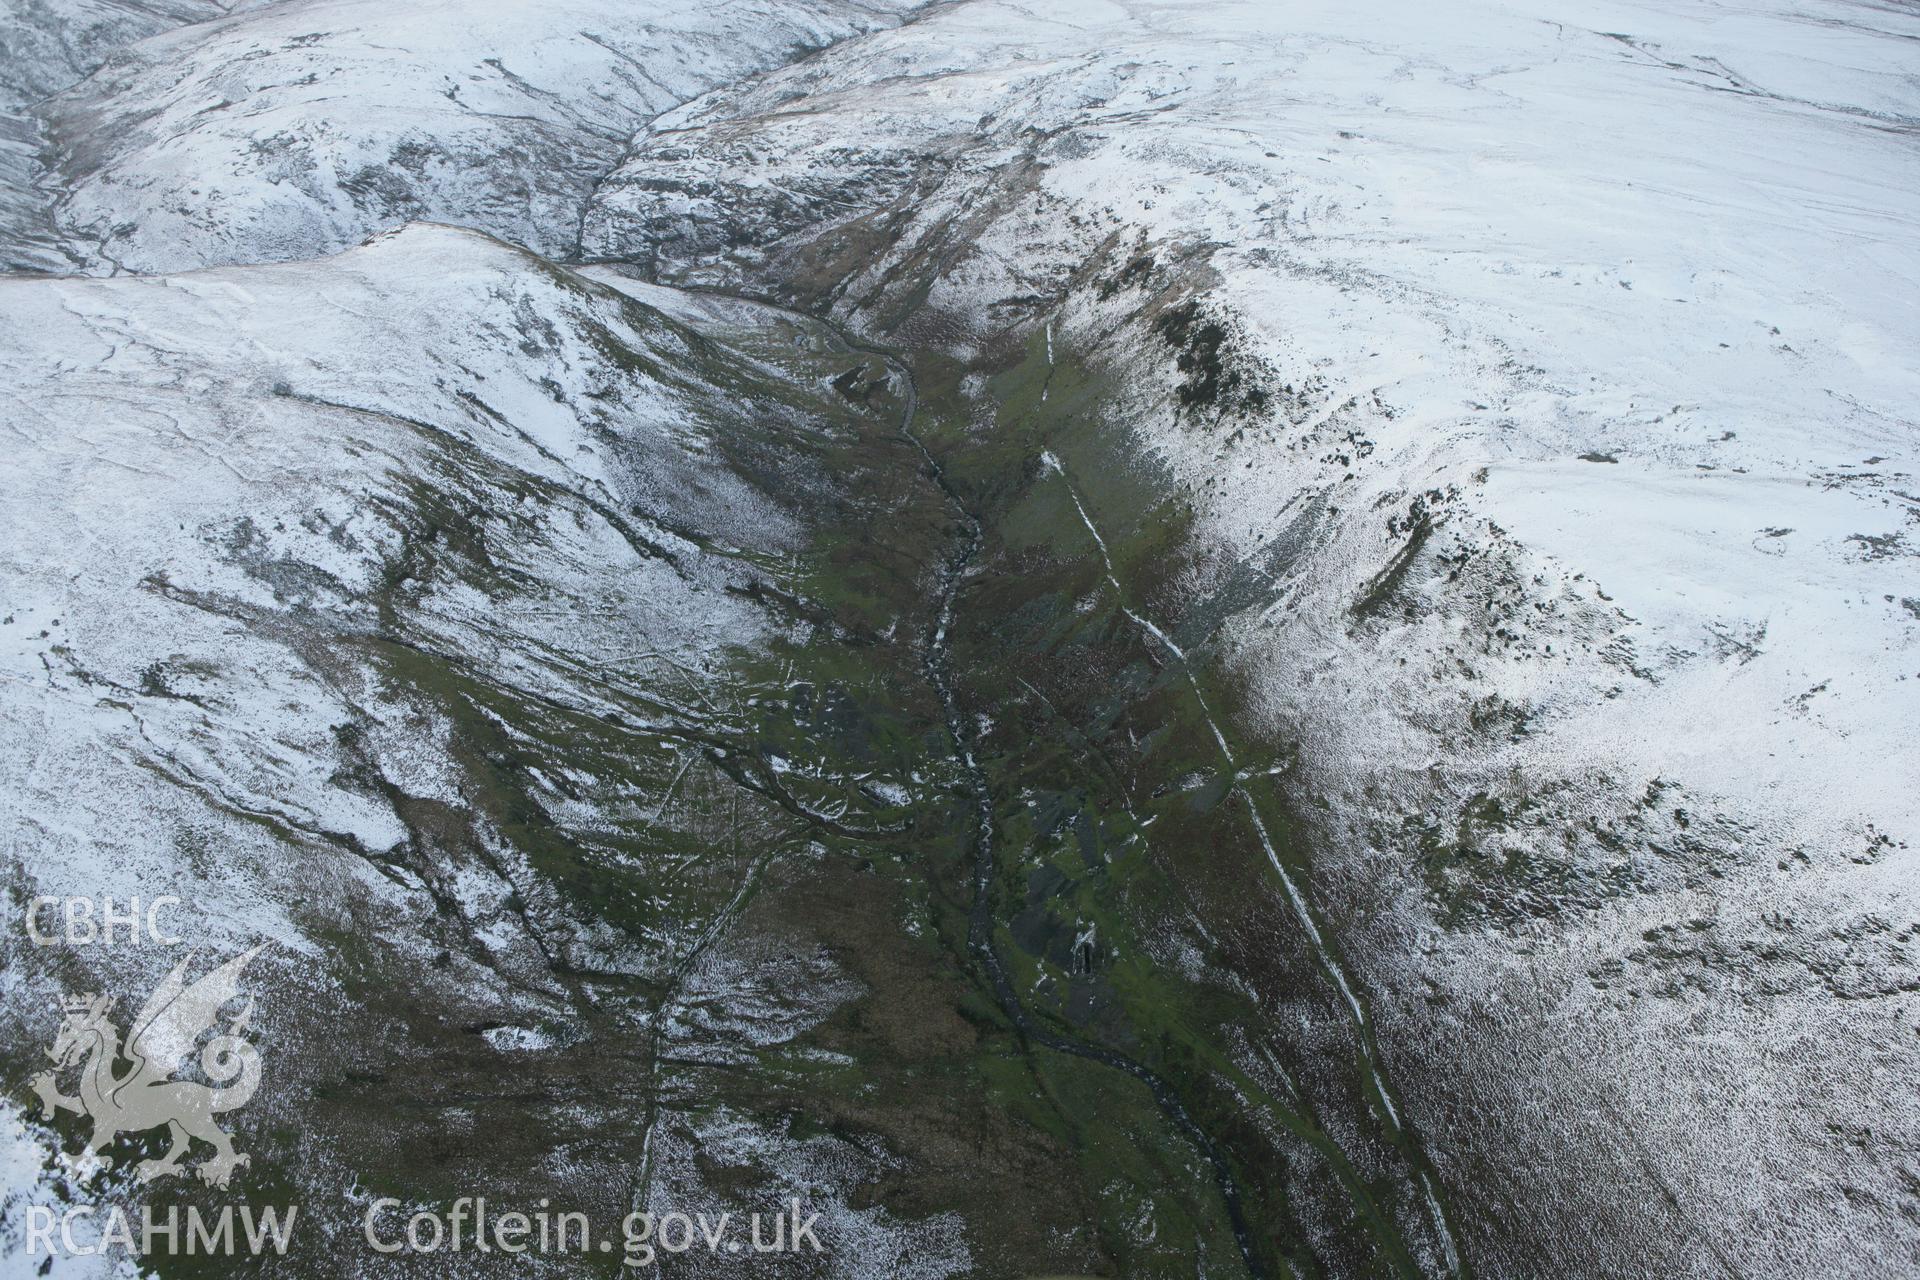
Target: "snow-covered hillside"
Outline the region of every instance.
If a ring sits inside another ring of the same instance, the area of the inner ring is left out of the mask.
[[[86,77],[119,48],[180,24],[206,21],[226,15],[229,7],[214,0],[174,0],[153,5],[132,0],[37,0],[9,5],[0,15],[0,245],[8,269],[58,269],[67,265],[50,222],[52,193],[41,189],[40,154],[45,145],[44,122],[32,109],[48,96]]]
[[[7,552],[8,823],[34,838],[36,878],[131,896],[175,855],[149,835],[179,805],[233,812],[222,838],[271,849],[276,830],[380,858],[407,841],[406,824],[377,786],[341,786],[338,729],[366,716],[392,733],[366,742],[374,777],[407,775],[409,793],[458,800],[435,741],[446,728],[388,699],[353,651],[365,643],[431,644],[534,694],[561,696],[583,667],[638,651],[697,669],[722,645],[751,645],[766,625],[756,609],[721,590],[730,578],[681,533],[732,507],[778,551],[783,516],[728,473],[709,474],[699,423],[733,414],[684,387],[614,363],[599,346],[616,342],[656,360],[685,355],[686,335],[478,234],[420,226],[319,264],[175,278],[4,282],[6,421],[17,445],[4,503],[15,516]],[[220,863],[192,888],[199,897],[239,895],[230,915],[258,926],[261,889]],[[624,627],[581,625],[635,597],[650,607]],[[465,544],[437,545],[459,517],[478,522]],[[295,865],[259,868],[267,886],[298,879]]]
[[[529,1195],[565,1193],[615,1220],[634,1206],[627,1176],[647,1158],[690,1160],[702,1121],[656,1121],[655,1091],[682,1088],[643,1048],[727,1064],[737,1042],[775,1052],[863,989],[824,953],[765,994],[752,995],[765,927],[739,942],[723,932],[795,839],[787,809],[828,803],[846,824],[882,803],[839,795],[811,761],[781,777],[730,743],[766,744],[743,674],[819,624],[793,615],[789,572],[820,509],[857,473],[821,456],[870,421],[832,382],[867,366],[799,318],[730,314],[652,290],[677,318],[476,232],[421,223],[330,259],[157,277],[0,280],[0,399],[13,450],[0,487],[10,526],[0,565],[0,809],[12,834],[8,886],[20,911],[35,894],[185,902],[174,920],[199,948],[271,943],[260,1015],[276,1084],[253,1154],[302,1187],[311,1214],[352,1213],[353,1186],[372,1169],[407,1170],[470,1091],[490,1089],[532,1051],[544,1086],[484,1114],[488,1134],[434,1176],[531,1180]],[[51,1043],[63,988],[151,986],[180,955],[169,948],[43,950],[10,929],[1,944],[9,1044]],[[875,1233],[878,1265],[952,1229],[896,1221],[881,1207],[847,1207],[868,1167],[845,1155],[804,1184],[842,1230]],[[748,1113],[719,1121],[771,1171],[821,1157]],[[394,1084],[333,1105],[343,1077],[392,1071]],[[9,1232],[32,1198],[31,1182],[10,1189]],[[563,1158],[579,1176],[545,1185],[545,1162]],[[673,1175],[678,1194],[708,1195],[694,1171]],[[893,408],[879,400],[870,425],[891,431]]]
[[[1920,876],[1920,220],[1920,13],[1858,0],[1418,4],[755,0],[698,6],[290,0],[232,6],[35,0],[0,19],[0,239],[20,278],[0,281],[0,402],[15,449],[5,471],[0,782],[18,893],[187,885],[224,929],[314,957],[328,1001],[364,1008],[347,974],[419,967],[419,1006],[570,1049],[569,1091],[614,1052],[644,1119],[650,1176],[696,1200],[729,1184],[701,1151],[823,1182],[844,1229],[924,1269],[1231,1273],[1262,1258],[1334,1273],[1905,1275],[1920,1265]],[[1238,1247],[1165,1103],[1113,1102],[1108,1059],[1174,1085],[1255,1226]],[[973,787],[991,874],[948,861]],[[1020,1056],[1054,1113],[1020,1113],[993,1064]],[[1029,1237],[987,1214],[1000,1182],[1026,1188]],[[1011,996],[974,970],[982,931],[1017,967]],[[1183,1157],[1088,1156],[1112,1132]],[[390,931],[377,964],[336,935]],[[59,975],[38,967],[7,990],[48,994]]]

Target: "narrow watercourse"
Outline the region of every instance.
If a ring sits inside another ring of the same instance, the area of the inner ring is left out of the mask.
[[[972,736],[959,707],[952,679],[951,624],[967,574],[985,545],[982,522],[967,506],[936,457],[913,430],[919,397],[911,372],[886,353],[868,349],[885,359],[906,388],[907,402],[900,430],[924,459],[929,480],[937,486],[964,530],[964,538],[938,575],[937,624],[925,651],[924,666],[946,718],[948,732],[972,796],[974,881],[968,933],[969,948],[987,976],[1000,1007],[1025,1039],[1044,1048],[1092,1061],[1134,1077],[1147,1087],[1161,1111],[1204,1157],[1218,1186],[1243,1262],[1254,1280],[1263,1280],[1268,1273],[1253,1245],[1238,1181],[1216,1143],[1194,1119],[1168,1082],[1144,1065],[1111,1049],[1072,1040],[1041,1027],[1026,1010],[992,941],[991,883],[995,872],[995,828],[991,784],[974,755]]]
[[[1024,1003],[1005,961],[994,945],[993,879],[1000,869],[993,783],[976,755],[976,737],[956,691],[953,646],[955,618],[969,575],[982,561],[987,539],[986,525],[917,428],[919,391],[913,369],[901,352],[875,346],[835,326],[839,339],[851,349],[883,362],[905,395],[900,431],[920,455],[928,478],[954,515],[957,527],[956,546],[936,577],[936,624],[922,656],[928,682],[936,692],[972,810],[973,895],[969,916],[968,947],[1001,1008],[1028,1043],[1125,1073],[1144,1084],[1167,1121],[1207,1162],[1248,1273],[1267,1275],[1267,1265],[1250,1229],[1243,1190],[1218,1138],[1203,1126],[1167,1078],[1146,1064],[1107,1045],[1078,1040],[1042,1023]],[[1261,846],[1307,938],[1312,955],[1351,1014],[1359,1040],[1360,1070],[1381,1117],[1399,1142],[1418,1147],[1406,1131],[1379,1066],[1372,1025],[1295,879],[1285,866],[1252,795],[1247,793],[1235,754],[1207,701],[1189,657],[1169,636],[1129,605],[1107,546],[1058,458],[1043,450],[1040,463],[1067,487],[1074,511],[1098,549],[1102,573],[1123,616],[1172,656],[1211,736],[1234,773],[1233,791],[1244,805]],[[1437,1182],[1423,1155],[1416,1157],[1415,1175],[1450,1274],[1464,1274]],[[1052,370],[1054,347],[1050,325],[1046,337],[1046,363]],[[1402,1243],[1402,1265],[1411,1264]]]

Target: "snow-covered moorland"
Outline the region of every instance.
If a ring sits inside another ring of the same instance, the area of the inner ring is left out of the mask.
[[[456,1058],[449,1080],[491,1080],[508,1050],[552,1064],[583,1127],[632,1134],[573,1168],[646,1161],[637,1196],[723,1199],[742,1169],[809,1180],[871,1264],[942,1274],[1040,1272],[1901,1275],[1920,1265],[1920,878],[1920,224],[1920,13],[1856,0],[1414,4],[761,0],[706,5],[35,1],[0,22],[1,404],[6,405],[0,784],[14,894],[190,889],[222,941],[267,935],[311,960],[318,1009],[364,1009],[370,971],[489,1034],[471,1059],[411,1023],[387,1044]],[[276,1114],[328,1135],[327,1186],[383,1149],[333,1111],[317,1064]],[[6,978],[7,1022],[43,1040],[59,967],[25,959]],[[565,1168],[573,1140],[525,1140],[500,1159]],[[617,1102],[584,1091],[604,1050],[626,1064]],[[1028,1187],[1022,1235],[982,1188]],[[1177,1096],[1114,1100],[1116,1068]],[[1116,1132],[1161,1155],[1136,1166],[1104,1146]],[[986,849],[979,880],[944,840]]]

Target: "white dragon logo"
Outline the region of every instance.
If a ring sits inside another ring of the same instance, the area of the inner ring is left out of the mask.
[[[262,1078],[260,1054],[243,1035],[252,1011],[251,997],[223,1034],[210,1039],[200,1054],[200,1066],[215,1086],[170,1078],[204,1032],[211,1030],[222,1007],[238,995],[239,976],[265,943],[233,958],[187,987],[184,976],[193,957],[183,960],[155,990],[135,1018],[125,1055],[129,1065],[123,1074],[115,1074],[122,1057],[119,1032],[108,1016],[114,997],[102,995],[67,997],[64,1020],[49,1053],[56,1070],[43,1072],[32,1081],[49,1119],[59,1107],[92,1118],[95,1127],[83,1153],[64,1156],[70,1168],[80,1171],[90,1155],[111,1166],[112,1158],[99,1154],[118,1135],[167,1126],[172,1145],[162,1158],[142,1161],[136,1171],[142,1182],[175,1174],[195,1138],[215,1147],[215,1155],[196,1167],[199,1178],[216,1187],[225,1187],[235,1169],[249,1164],[249,1156],[235,1151],[230,1136],[214,1123],[214,1115],[238,1109],[252,1097]],[[81,1063],[77,1099],[60,1093],[56,1073]]]

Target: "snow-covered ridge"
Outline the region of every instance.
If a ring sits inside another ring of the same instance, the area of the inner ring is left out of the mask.
[[[883,254],[835,286],[848,315],[884,317],[891,297],[928,284],[927,309],[986,326],[1015,301],[1067,300],[1067,325],[1095,326],[1109,308],[1081,305],[1073,274],[1121,247],[1211,243],[1209,304],[1234,321],[1245,355],[1299,395],[1226,446],[1219,431],[1157,430],[1142,444],[1199,496],[1206,533],[1239,558],[1261,553],[1307,494],[1328,494],[1348,513],[1295,576],[1292,599],[1355,600],[1403,543],[1410,503],[1431,491],[1450,496],[1444,524],[1498,528],[1569,580],[1578,574],[1641,668],[1679,677],[1623,684],[1608,719],[1744,737],[1769,708],[1827,731],[1778,726],[1794,747],[1780,770],[1820,769],[1837,735],[1860,766],[1830,769],[1795,801],[1831,829],[1841,809],[1917,816],[1892,776],[1914,707],[1912,542],[1920,257],[1907,195],[1920,184],[1920,161],[1903,141],[1920,107],[1897,58],[1913,24],[1892,11],[1745,11],[1736,22],[1625,6],[1583,17],[1489,6],[1425,20],[1400,14],[1394,43],[1349,28],[1376,21],[1337,7],[1217,6],[1189,33],[1162,6],[1090,4],[1035,15],[980,0],[698,102],[654,123],[587,215],[589,252],[656,259],[681,279],[764,275],[802,246],[888,215]],[[1492,661],[1516,701],[1584,699],[1566,654],[1541,663],[1547,641]],[[1757,799],[1746,752],[1660,733],[1705,783]],[[1295,717],[1293,678],[1260,675],[1295,646],[1262,640],[1277,614],[1238,627],[1250,678],[1273,688],[1275,728]],[[1742,636],[1770,636],[1702,685],[1689,683]],[[1371,705],[1392,715],[1427,696],[1411,686]],[[929,283],[900,271],[923,260],[936,268]],[[1811,30],[1820,34],[1792,57],[1777,51]],[[1337,620],[1346,610],[1314,607],[1292,615]]]
[[[433,0],[283,0],[129,43],[91,77],[16,118],[44,125],[45,170],[32,179],[53,203],[53,239],[81,270],[155,271],[323,255],[415,218],[471,225],[553,256],[572,251],[581,207],[598,177],[616,163],[629,136],[651,117],[707,89],[901,17],[908,0],[760,0],[705,7],[570,0],[540,5]],[[64,86],[61,73],[92,69],[60,48],[38,51],[22,36],[18,59],[42,93]],[[14,213],[15,240],[45,240],[23,207]],[[222,11],[209,4],[180,15],[210,17]]]

